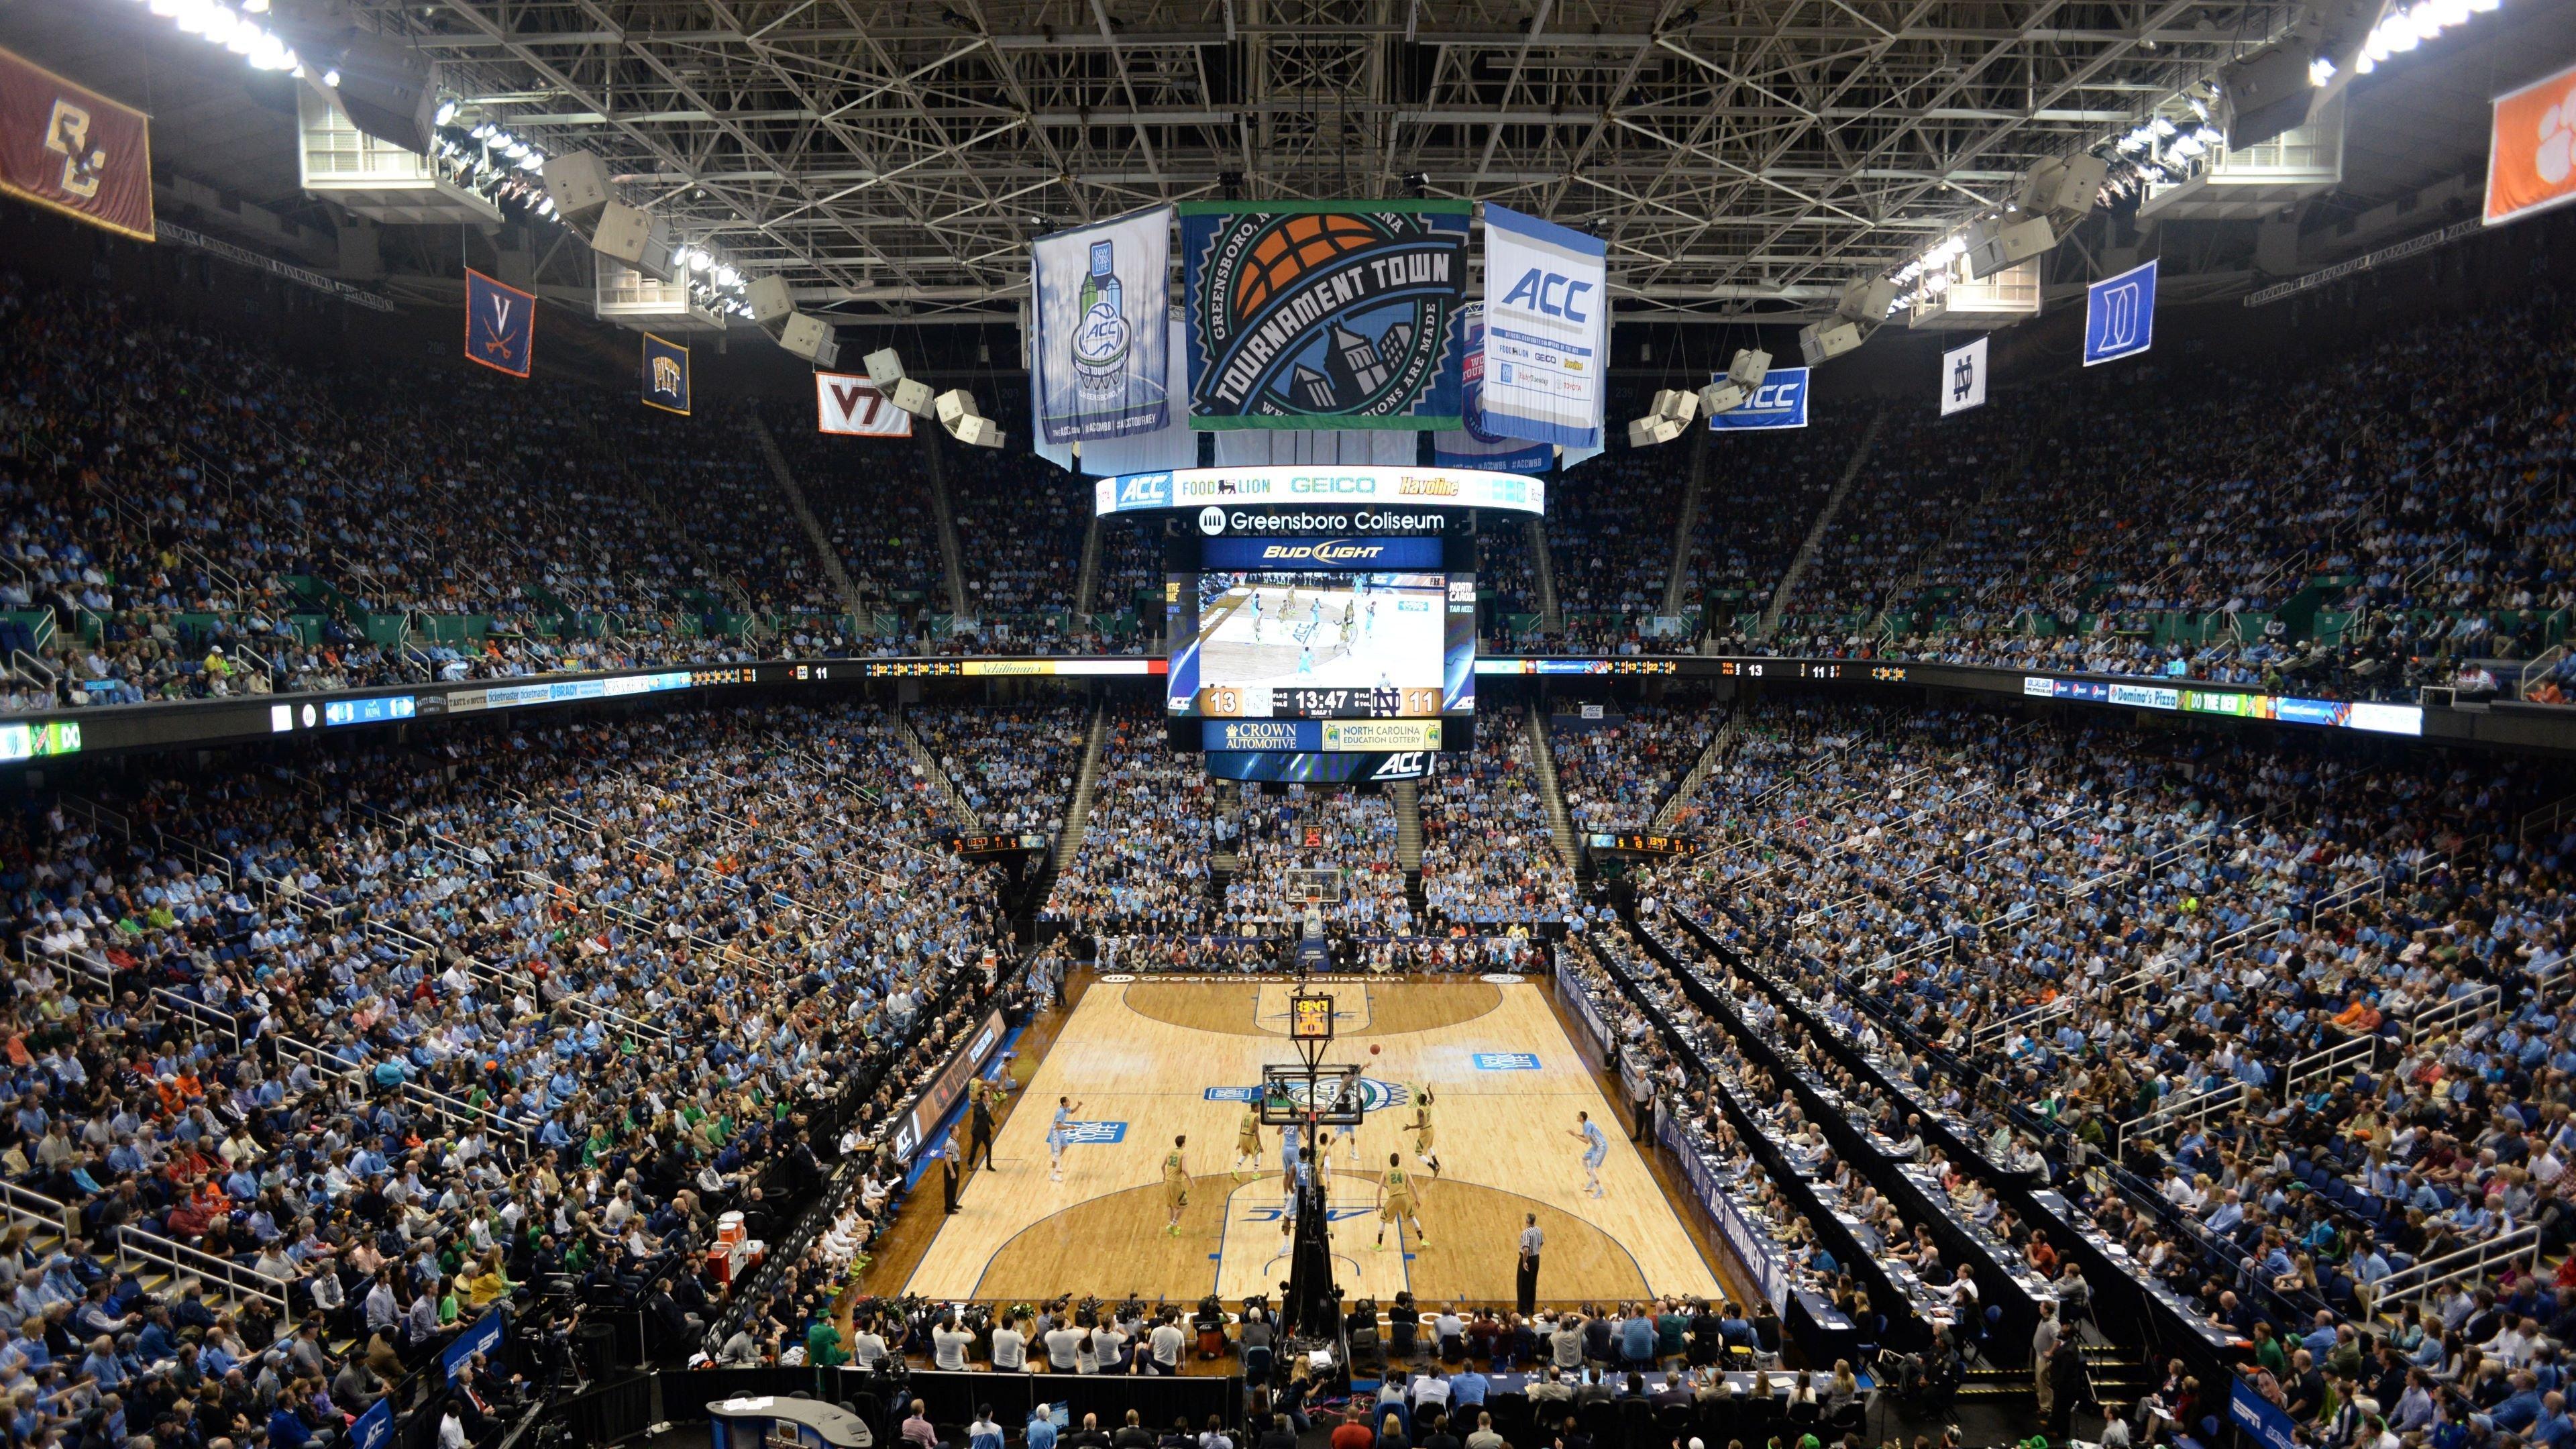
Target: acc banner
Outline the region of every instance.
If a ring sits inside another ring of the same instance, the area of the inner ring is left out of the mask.
[[[2491,144],[2483,217],[2486,225],[2495,225],[2576,200],[2576,66],[2497,97],[2493,104]]]
[[[1078,470],[1084,475],[1111,476],[1193,467],[1197,464],[1199,439],[1179,407],[1167,405],[1165,424],[1152,430],[1134,431],[1117,438],[1094,438],[1084,442]],[[1184,321],[1180,307],[1164,308],[1165,347],[1161,351],[1163,396],[1177,399],[1186,392]]]
[[[1462,397],[1464,429],[1433,434],[1434,464],[1441,467],[1478,468],[1534,474],[1546,472],[1555,462],[1553,445],[1498,435],[1482,411],[1487,336],[1483,320],[1484,303],[1467,303],[1461,310],[1458,324],[1463,341]]]
[[[1980,337],[1972,343],[1944,354],[1939,388],[1940,413],[1944,416],[1981,406],[1986,402],[1988,338]]]
[[[465,355],[470,360],[523,379],[529,377],[532,363],[534,295],[506,285],[469,268],[466,274],[466,310]]]
[[[818,432],[829,434],[880,437],[911,437],[911,415],[896,407],[867,376],[820,372],[815,375],[818,409]]]
[[[1362,428],[1426,430],[1460,426],[1462,362],[1451,321],[1464,297],[1470,203],[1445,199],[1366,202],[1193,202],[1180,204],[1192,428],[1212,430],[1254,428]]]
[[[1808,426],[1808,382],[1812,370],[1807,367],[1772,368],[1767,372],[1763,382],[1746,405],[1724,413],[1710,415],[1709,424],[1713,431],[1795,429]],[[1713,374],[1711,382],[1720,378]]]
[[[641,370],[642,402],[647,406],[686,416],[690,413],[691,382],[689,348],[647,333],[643,335]]]
[[[2151,345],[2158,270],[2158,262],[2151,260],[2133,269],[2089,285],[2086,328],[2082,361],[2087,367],[2148,351]]]
[[[1032,251],[1034,311],[1032,370],[1040,436],[1048,443],[1082,442],[1157,430],[1169,421],[1165,327],[1171,210],[1167,206],[1101,225],[1039,238]]]
[[[142,241],[155,240],[147,115],[65,80],[11,52],[0,51],[0,191]]]
[[[1587,448],[1601,443],[1604,404],[1603,375],[1609,319],[1604,241],[1488,202],[1485,213],[1487,335],[1484,409],[1489,425],[1508,436]]]

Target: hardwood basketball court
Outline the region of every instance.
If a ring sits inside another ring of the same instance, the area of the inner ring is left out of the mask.
[[[1320,986],[1335,995],[1338,1037],[1327,1060],[1363,1062],[1369,1100],[1356,1147],[1336,1138],[1330,1169],[1336,1275],[1347,1294],[1388,1300],[1406,1288],[1422,1300],[1512,1301],[1516,1242],[1526,1213],[1535,1212],[1548,1237],[1538,1294],[1543,1302],[1592,1302],[1667,1293],[1716,1296],[1720,1286],[1556,1019],[1542,982],[1342,980]],[[1276,1291],[1287,1267],[1278,1132],[1266,1132],[1259,1174],[1231,1177],[1243,1090],[1259,1082],[1262,1065],[1296,1060],[1285,1037],[1287,982],[1109,976],[1085,990],[996,1136],[994,1170],[976,1172],[901,1291],[943,1299],[1039,1301],[1065,1292],[1192,1301],[1212,1291],[1229,1300]],[[1389,1230],[1385,1250],[1375,1252],[1377,1178],[1392,1151],[1414,1172],[1427,1246]],[[1584,1196],[1575,1114],[1586,1109],[1612,1139],[1600,1200]],[[1160,1165],[1180,1133],[1193,1184],[1179,1237],[1168,1236]],[[1441,1175],[1435,1180],[1412,1159],[1412,1099],[1425,1085],[1432,1091]],[[1045,1137],[1059,1095],[1080,1106],[1061,1184],[1049,1180]]]

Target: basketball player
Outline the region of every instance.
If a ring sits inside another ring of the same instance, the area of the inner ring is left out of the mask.
[[[1596,1199],[1606,1196],[1598,1174],[1608,1152],[1607,1141],[1600,1127],[1589,1120],[1588,1111],[1578,1111],[1579,1128],[1568,1131],[1570,1135],[1587,1144],[1581,1160],[1586,1173],[1586,1193]]]
[[[1372,1250],[1383,1250],[1385,1231],[1390,1223],[1397,1227],[1399,1251],[1404,1220],[1412,1220],[1418,1248],[1428,1248],[1419,1222],[1417,1206],[1409,1174],[1401,1167],[1401,1153],[1390,1153],[1387,1168],[1381,1181],[1378,1206],[1380,1225]]]
[[[1373,597],[1369,600],[1363,621],[1363,636],[1373,636],[1374,624],[1378,610],[1378,600]]]
[[[1415,1136],[1415,1151],[1417,1158],[1427,1165],[1436,1179],[1441,1171],[1434,1149],[1435,1138],[1432,1114],[1433,1097],[1426,1084],[1415,1087],[1415,1115],[1410,1127]]]
[[[1050,1154],[1051,1165],[1050,1178],[1057,1183],[1062,1181],[1061,1161],[1063,1152],[1069,1140],[1069,1123],[1075,1113],[1080,1110],[1080,1105],[1070,1103],[1069,1097],[1060,1096],[1046,1139]]]
[[[1319,1127],[1312,1159],[1312,1171],[1326,1201],[1330,1199],[1332,1133],[1329,1128]]]
[[[1263,621],[1263,610],[1262,595],[1256,586],[1252,591],[1249,608],[1252,616],[1252,637],[1256,642],[1260,640]]]
[[[1180,1218],[1188,1199],[1189,1178],[1184,1162],[1185,1135],[1177,1135],[1173,1141],[1173,1149],[1167,1154],[1163,1167],[1164,1186],[1169,1216],[1166,1230],[1169,1235],[1177,1237],[1181,1231]]]
[[[1257,1174],[1259,1156],[1261,1149],[1258,1115],[1254,1105],[1246,1103],[1238,1124],[1238,1153],[1231,1176],[1238,1181],[1248,1175]]]
[[[1311,641],[1301,643],[1298,671],[1302,676],[1313,673],[1313,647]]]
[[[1301,1180],[1301,1161],[1299,1128],[1292,1123],[1283,1127],[1281,1143],[1283,1176],[1288,1195],[1293,1198],[1297,1186]]]

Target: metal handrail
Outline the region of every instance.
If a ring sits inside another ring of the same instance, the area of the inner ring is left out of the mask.
[[[2442,1287],[2487,1276],[2493,1268],[2527,1257],[2537,1266],[2542,1238],[2537,1224],[2527,1224],[2455,1252],[2414,1263],[2378,1282],[2372,1296],[2374,1310],[2391,1303],[2422,1301]]]
[[[116,1246],[119,1252],[169,1269],[175,1277],[189,1277],[221,1283],[229,1296],[254,1298],[275,1306],[281,1335],[294,1328],[292,1281],[279,1278],[140,1227],[128,1226],[118,1230]]]

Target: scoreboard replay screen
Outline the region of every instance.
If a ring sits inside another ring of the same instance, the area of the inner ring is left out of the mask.
[[[1169,660],[1167,712],[1176,721],[1423,721],[1429,724],[1371,734],[1336,728],[1330,747],[1315,726],[1211,732],[1208,749],[1437,748],[1440,717],[1473,713],[1475,630],[1474,542],[1463,515],[1366,507],[1257,510],[1210,507],[1167,541],[1165,602]]]

